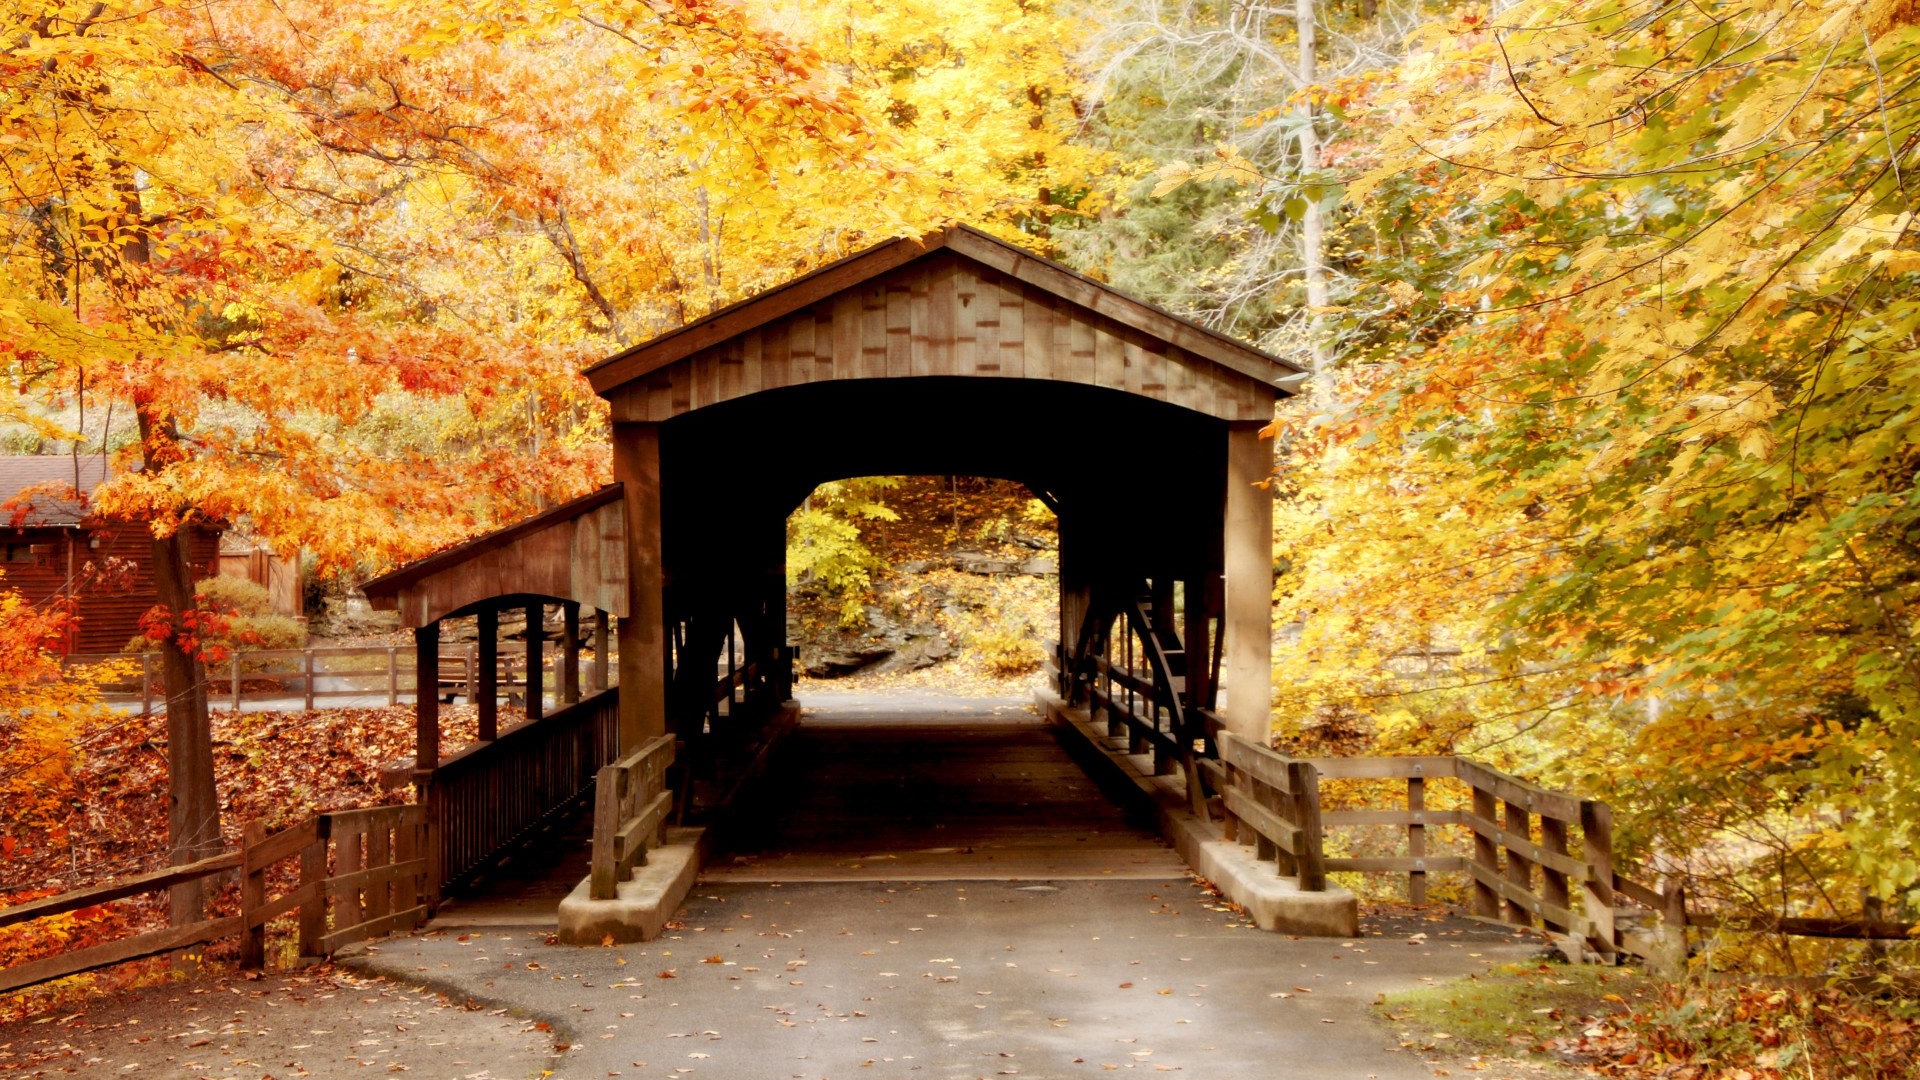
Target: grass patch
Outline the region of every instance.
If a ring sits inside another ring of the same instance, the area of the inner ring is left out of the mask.
[[[1499,965],[1485,974],[1381,996],[1379,1005],[1387,1022],[1400,1037],[1401,1047],[1425,1054],[1468,1055],[1572,1063],[1585,1056],[1577,1052],[1584,1033],[1604,1019],[1626,1012],[1631,1004],[1652,998],[1651,982],[1634,970],[1587,965],[1537,963]]]

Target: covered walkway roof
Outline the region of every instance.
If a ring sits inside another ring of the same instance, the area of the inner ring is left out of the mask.
[[[615,483],[522,521],[413,562],[363,584],[362,589],[374,609],[399,611],[404,627],[422,627],[491,599],[515,596],[543,597],[574,602],[621,617],[627,614],[627,570],[622,485]]]

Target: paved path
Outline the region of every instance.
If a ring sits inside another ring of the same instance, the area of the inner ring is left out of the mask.
[[[1535,945],[1479,923],[1414,918],[1379,924],[1362,940],[1293,939],[1256,930],[1190,877],[1162,840],[1104,798],[1023,703],[896,696],[816,701],[770,782],[757,822],[700,882],[666,937],[645,945],[579,949],[549,944],[525,885],[494,899],[479,898],[440,930],[355,948],[345,962],[551,1025],[564,1050],[556,1078],[655,1077],[691,1080],[1046,1077],[1181,1072],[1211,1080],[1300,1077],[1364,1080],[1429,1080],[1433,1066],[1404,1051],[1370,1006],[1379,992],[1467,974],[1533,954]]]
[[[731,1080],[846,1078],[1069,1078],[1179,1071],[1208,1080],[1271,1078],[1431,1080],[1432,1066],[1403,1050],[1369,1005],[1383,991],[1467,974],[1533,953],[1536,947],[1493,928],[1459,921],[1403,922],[1360,940],[1296,939],[1252,929],[1191,881],[1125,881],[740,884],[703,884],[680,914],[681,927],[652,944],[584,949],[545,944],[546,934],[521,928],[453,930],[359,947],[348,963],[551,1024],[565,1050],[556,1078],[643,1077]]]

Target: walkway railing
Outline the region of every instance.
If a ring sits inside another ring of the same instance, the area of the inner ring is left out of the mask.
[[[1288,757],[1229,732],[1221,731],[1216,735],[1222,768],[1219,790],[1225,812],[1225,838],[1253,844],[1257,859],[1274,859],[1278,875],[1296,878],[1301,891],[1324,892],[1326,864],[1323,853],[1319,774],[1312,763]]]
[[[427,805],[440,833],[435,880],[442,891],[460,886],[483,870],[493,858],[584,796],[601,766],[614,758],[618,745],[617,686],[503,733],[444,760],[422,778]]]
[[[645,862],[647,848],[658,845],[660,832],[672,808],[673,793],[666,788],[666,771],[674,760],[675,738],[664,734],[617,762],[600,768],[596,782],[596,803],[590,873],[590,894],[593,899],[615,899],[619,884],[627,880],[634,866]]]
[[[0,928],[50,918],[196,881],[240,878],[239,913],[150,931],[22,963],[0,971],[0,994],[121,963],[237,938],[243,968],[265,966],[270,925],[290,915],[298,956],[326,956],[347,944],[419,925],[429,914],[431,827],[422,806],[392,806],[320,814],[271,835],[256,823],[248,828],[238,849],[195,862],[1,909]],[[295,867],[283,869],[280,864],[295,860]]]

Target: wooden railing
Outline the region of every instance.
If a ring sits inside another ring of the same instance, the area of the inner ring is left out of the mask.
[[[1156,692],[1150,675],[1131,667],[1133,635],[1126,635],[1120,664],[1099,656],[1091,658],[1092,679],[1086,689],[1095,722],[1105,721],[1109,736],[1127,738],[1129,753],[1151,753],[1155,775],[1171,774],[1184,757],[1174,722],[1174,713]]]
[[[590,789],[601,766],[614,759],[618,746],[617,687],[518,726],[445,760],[422,778],[430,811],[440,833],[434,879],[442,891],[458,887],[483,870],[494,857],[574,803]]]
[[[326,701],[347,698],[383,698],[389,706],[413,699],[417,695],[416,656],[411,647],[380,646],[236,651],[224,661],[206,665],[210,705],[238,710],[243,702],[299,698],[306,710]],[[110,703],[128,705],[139,702],[141,715],[149,715],[158,699],[159,654],[76,653],[63,658],[67,667],[117,662],[139,663],[139,673],[103,685],[103,698]],[[463,697],[470,702],[477,697],[479,665],[478,647],[469,645],[461,653],[442,652],[435,684],[443,698]],[[526,663],[505,652],[498,657],[498,686],[501,693],[526,692]],[[561,657],[556,649],[544,659],[542,684],[551,693],[559,686]],[[603,688],[592,686],[596,664],[583,663],[583,681],[589,694]]]
[[[1257,859],[1274,859],[1278,874],[1296,878],[1301,891],[1322,892],[1326,886],[1318,773],[1313,764],[1284,755],[1224,730],[1215,734],[1222,770],[1218,788],[1225,814],[1225,838],[1253,845]]]
[[[1469,759],[1451,756],[1317,759],[1311,761],[1323,779],[1404,780],[1406,804],[1393,809],[1337,809],[1323,812],[1323,827],[1388,826],[1405,830],[1406,855],[1326,858],[1326,870],[1408,874],[1410,900],[1425,902],[1428,874],[1460,871],[1469,876],[1474,915],[1584,941],[1596,953],[1611,958],[1623,950],[1645,954],[1649,946],[1627,932],[1626,922],[1657,918],[1673,928],[1686,925],[1683,894],[1662,891],[1623,878],[1614,864],[1611,810],[1606,803],[1538,787]],[[1468,788],[1471,809],[1429,810],[1430,780],[1457,780]],[[1436,855],[1429,852],[1430,828],[1463,827],[1471,838],[1472,855]],[[1644,910],[1619,907],[1621,899],[1641,905]]]
[[[666,771],[674,760],[675,738],[664,734],[629,755],[600,769],[596,781],[596,802],[590,872],[590,894],[593,899],[616,899],[618,885],[628,879],[634,866],[645,862],[647,848],[658,845],[660,832],[672,808],[673,794],[666,786]]]
[[[0,972],[0,994],[109,966],[237,938],[242,967],[259,967],[265,964],[268,925],[284,915],[296,914],[297,953],[304,957],[328,956],[343,945],[418,925],[428,915],[430,826],[422,806],[393,806],[321,814],[269,835],[257,822],[248,824],[240,849],[187,864],[1,909],[0,928],[67,913],[200,880],[240,876],[240,913],[156,930],[15,965]],[[280,863],[297,858],[293,887],[275,897],[269,894],[289,876],[273,872]]]

